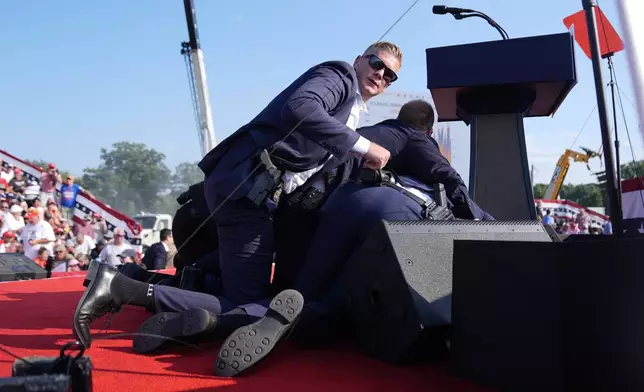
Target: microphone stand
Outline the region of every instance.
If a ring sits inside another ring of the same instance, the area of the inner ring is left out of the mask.
[[[471,17],[479,17],[485,20],[493,27],[499,32],[503,40],[509,39],[507,32],[496,22],[491,18],[485,14],[477,11],[475,11],[466,14],[462,13],[456,13],[452,14],[455,19],[459,20]]]

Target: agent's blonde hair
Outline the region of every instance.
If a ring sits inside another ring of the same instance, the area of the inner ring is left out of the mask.
[[[381,51],[386,51],[398,59],[399,63],[402,65],[403,54],[401,49],[396,45],[392,43],[384,41],[379,41],[372,44],[364,51],[363,55],[372,54],[376,54]]]

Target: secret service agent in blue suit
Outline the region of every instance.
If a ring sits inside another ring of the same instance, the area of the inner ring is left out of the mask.
[[[273,225],[266,201],[279,187],[286,195],[302,184],[332,156],[341,159],[354,155],[363,157],[366,167],[383,167],[389,159],[389,152],[357,134],[351,127],[364,103],[381,92],[394,81],[401,62],[400,50],[390,43],[376,43],[357,58],[353,66],[343,62],[326,62],[311,68],[281,93],[254,119],[210,152],[199,165],[206,175],[205,193],[208,206],[217,225],[219,238],[219,263],[221,268],[222,298],[231,304],[223,310],[260,300],[269,294],[271,267],[275,250]],[[258,164],[257,154],[268,149],[271,153],[271,159],[275,172],[266,182],[268,172],[261,168],[254,172]]]
[[[361,109],[370,98],[379,94],[397,79],[402,59],[401,49],[390,43],[378,41],[355,59],[353,66],[341,61],[326,62],[312,67],[277,96],[260,114],[213,149],[198,165],[205,174],[205,197],[219,234],[219,262],[221,270],[222,295],[212,298],[218,308],[214,313],[219,314],[244,304],[252,303],[267,298],[274,250],[274,232],[266,201],[281,186],[282,192],[288,193],[303,183],[332,156],[342,160],[353,154],[362,157],[365,166],[376,169],[384,167],[390,156],[388,151],[354,132]],[[90,323],[110,311],[116,311],[125,303],[150,307],[160,296],[172,301],[175,295],[172,287],[145,285],[136,289],[126,286],[131,283],[111,269],[101,266],[93,276],[88,276],[89,284],[77,307],[74,317],[74,333],[85,347],[91,346]]]
[[[453,206],[452,210],[457,218],[466,219],[479,219],[490,218],[471,200],[466,186],[461,177],[442,154],[438,144],[435,139],[425,132],[431,133],[435,121],[434,110],[430,103],[423,100],[413,100],[402,106],[397,119],[387,120],[375,125],[358,129],[358,133],[373,142],[380,144],[391,152],[391,158],[386,167],[401,176],[410,176],[430,186],[439,183],[444,185],[447,197]]]

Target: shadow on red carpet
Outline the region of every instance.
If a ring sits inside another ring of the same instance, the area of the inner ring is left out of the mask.
[[[265,361],[244,376],[233,379],[213,377],[213,365],[220,343],[203,344],[198,347],[174,347],[165,354],[141,355],[134,353],[131,346],[132,336],[121,334],[134,333],[150,313],[143,309],[128,306],[114,316],[109,327],[105,329],[105,319],[98,320],[93,326],[93,346],[85,354],[91,358],[94,368],[94,391],[101,391],[210,391],[218,388],[243,391],[264,391],[268,390],[316,392],[333,390],[370,391],[411,391],[422,390],[460,392],[475,392],[483,389],[454,378],[444,365],[423,365],[408,367],[394,367],[363,356],[354,348],[347,345],[319,350],[299,350],[290,341],[281,346]],[[75,307],[83,292],[82,277],[70,276],[44,280],[4,283],[0,285],[0,346],[21,357],[38,355],[55,356],[64,344],[73,340],[71,324]],[[13,358],[0,351],[0,377],[10,377]]]

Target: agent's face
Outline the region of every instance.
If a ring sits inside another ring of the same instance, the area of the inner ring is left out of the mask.
[[[363,55],[355,59],[354,66],[358,80],[360,92],[365,101],[381,93],[397,79],[397,73],[399,72],[401,65],[397,58],[387,51],[378,51],[380,52]]]

